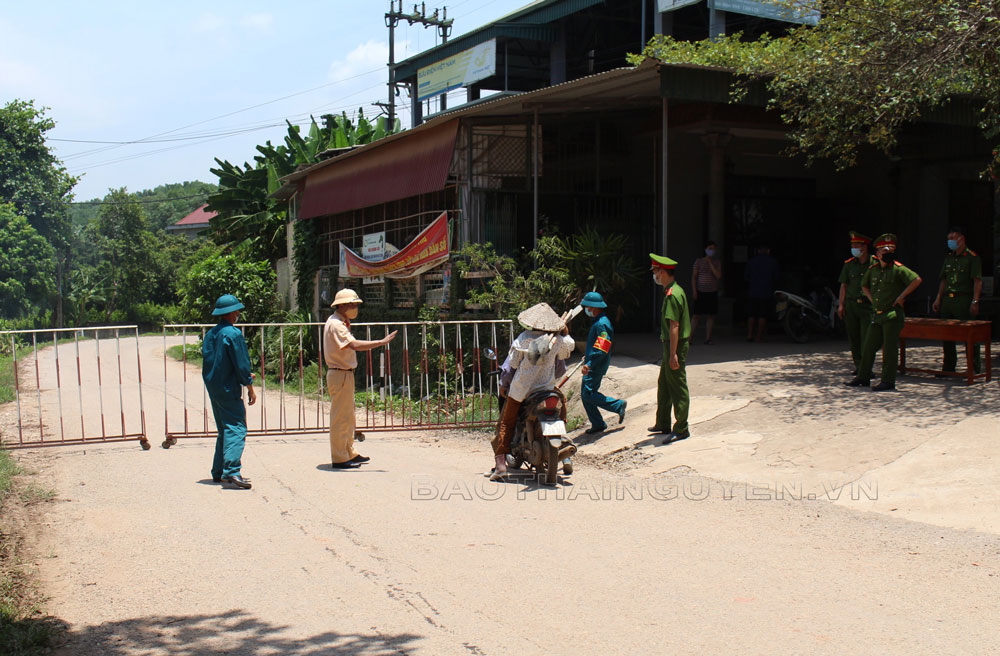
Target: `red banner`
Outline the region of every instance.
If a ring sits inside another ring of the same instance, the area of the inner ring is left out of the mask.
[[[355,278],[374,276],[383,276],[396,279],[413,277],[447,261],[449,256],[449,240],[447,212],[443,213],[424,229],[411,243],[389,258],[379,261],[367,261],[340,242],[341,276]]]

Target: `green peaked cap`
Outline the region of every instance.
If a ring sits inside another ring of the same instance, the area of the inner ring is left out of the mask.
[[[653,253],[650,253],[651,262],[651,266],[666,269],[673,269],[677,266],[677,262],[669,257],[657,255]]]

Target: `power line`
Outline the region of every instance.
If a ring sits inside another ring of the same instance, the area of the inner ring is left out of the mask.
[[[309,93],[383,70],[379,68],[368,71],[320,85],[306,90],[294,93],[210,118],[170,130],[132,141],[124,142],[120,144],[111,145],[74,154],[69,157],[96,153],[121,147],[123,145],[147,142],[152,139],[192,127],[261,107],[294,97]]]

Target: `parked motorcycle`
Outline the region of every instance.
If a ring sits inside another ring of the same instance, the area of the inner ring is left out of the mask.
[[[817,291],[811,292],[808,298],[780,290],[774,292],[776,304],[776,316],[789,338],[798,343],[805,343],[814,335],[829,335],[838,334],[842,326],[841,320],[837,313],[838,299],[829,287],[824,287]]]
[[[577,452],[577,447],[567,435],[566,425],[562,418],[565,413],[566,400],[559,389],[539,391],[528,396],[523,402],[518,416],[507,459],[508,468],[517,469],[526,463],[540,476],[544,473],[544,484],[556,485],[560,464],[565,475],[572,475],[573,467],[571,457]],[[497,360],[495,351],[488,347],[484,351],[485,358]],[[497,394],[502,409],[505,398],[500,395],[498,385]],[[491,376],[499,376],[500,371],[489,372]]]

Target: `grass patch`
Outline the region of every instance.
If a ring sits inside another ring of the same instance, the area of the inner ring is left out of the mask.
[[[49,652],[59,631],[56,621],[42,614],[40,594],[32,578],[29,563],[24,561],[21,553],[22,541],[19,529],[27,520],[26,506],[50,499],[55,495],[25,480],[26,474],[13,460],[7,451],[0,449],[0,653],[15,656],[33,656]]]

